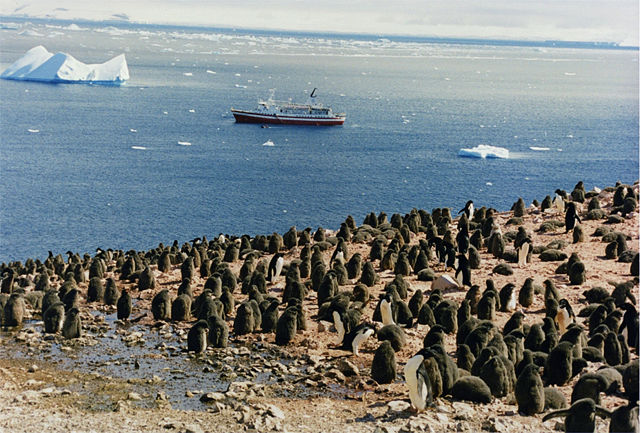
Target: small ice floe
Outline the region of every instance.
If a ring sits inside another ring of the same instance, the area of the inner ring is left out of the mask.
[[[40,132],[39,129],[34,129],[30,128],[29,127],[28,132],[33,133],[38,133]]]
[[[189,72],[182,73],[184,74],[182,75],[186,76],[190,77],[193,76],[193,73]]]
[[[574,137],[573,134],[569,134],[565,137],[569,138],[573,138]]]
[[[564,72],[564,75],[567,76],[574,76],[577,74],[574,72]]]
[[[147,148],[143,146],[131,146],[131,149],[138,150],[147,150]]]
[[[564,150],[562,148],[558,148],[557,150],[558,152],[562,152]]]
[[[178,141],[178,144],[182,146],[191,146],[191,142],[185,141]]]
[[[492,182],[486,182],[487,187],[488,186],[492,186],[493,185]]]
[[[530,150],[539,151],[548,151],[551,149],[548,147],[542,147],[530,146],[529,148]]]
[[[211,74],[216,74],[216,72],[211,70],[206,70],[206,73]]]
[[[245,85],[235,84],[236,89],[237,88],[241,88],[245,89],[248,87]]]
[[[195,113],[195,109],[189,109],[188,111],[191,113]]]
[[[274,143],[273,141],[269,139],[270,140],[268,140],[261,145],[266,146],[272,147],[276,145]]]
[[[464,148],[459,150],[458,156],[464,157],[483,158],[481,159],[490,158],[509,159],[509,153],[508,149],[504,148],[481,144],[473,148],[469,149]]]
[[[242,75],[240,73],[236,73],[235,75],[234,73],[234,76],[239,77]]]
[[[130,128],[130,132],[134,133],[138,132],[137,129]]]

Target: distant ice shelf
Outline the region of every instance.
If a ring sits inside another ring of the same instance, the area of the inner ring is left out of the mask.
[[[463,148],[459,150],[458,155],[462,157],[484,158],[490,158],[509,159],[509,153],[508,149],[504,148],[481,144],[477,146],[470,149]]]
[[[11,65],[1,74],[0,78],[15,80],[60,83],[88,83],[114,85],[123,84],[130,77],[125,55],[121,54],[104,63],[98,64],[86,64],[79,61],[69,54],[60,52],[55,54],[49,52],[42,46],[36,46],[28,51],[19,59]]]

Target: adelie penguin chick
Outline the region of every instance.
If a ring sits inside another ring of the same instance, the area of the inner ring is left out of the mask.
[[[227,347],[229,330],[228,326],[224,320],[217,315],[211,315],[208,320],[208,326],[209,330],[208,334],[207,339],[209,346],[216,348],[223,348]]]
[[[409,397],[411,402],[411,406],[418,412],[423,411],[429,405],[433,404],[433,397],[430,380],[424,365],[423,366],[424,355],[418,354],[408,360],[403,370],[407,386],[409,390]]]
[[[395,353],[389,341],[383,341],[375,352],[372,362],[371,369],[371,376],[377,383],[382,384],[392,383],[396,377],[396,364]]]
[[[375,328],[371,325],[366,323],[362,323],[352,330],[350,333],[346,334],[342,343],[342,347],[344,350],[348,350],[352,351],[355,356],[359,356],[359,348],[363,342],[375,333]]]
[[[207,342],[208,324],[206,320],[198,320],[190,329],[187,336],[187,350],[190,352],[194,352],[197,354],[202,353],[206,350],[207,346]]]
[[[295,336],[297,331],[297,322],[298,308],[295,306],[288,306],[279,318],[277,322],[276,329],[275,340],[276,344],[281,346],[289,344]]]
[[[43,316],[44,327],[45,333],[52,334],[58,333],[62,330],[65,314],[64,304],[61,302],[57,302],[52,305],[48,307]]]
[[[507,283],[500,291],[499,296],[501,308],[501,311],[508,312],[514,311],[517,305],[516,300],[516,294],[515,285],[512,283]]]
[[[596,415],[602,418],[611,418],[611,412],[595,404],[593,400],[589,398],[586,398],[575,401],[569,408],[565,409],[556,410],[545,415],[542,420],[543,422],[556,417],[565,417],[565,432],[595,432],[595,425]]]
[[[518,406],[518,411],[525,415],[532,415],[543,412],[545,401],[544,386],[541,378],[539,374],[539,367],[534,364],[529,364],[524,369],[519,376],[515,385],[515,395]]]
[[[69,339],[78,338],[82,336],[82,327],[78,308],[71,308],[67,313],[63,325],[62,330],[62,334],[65,338]]]
[[[117,302],[117,320],[127,320],[131,314],[132,308],[132,299],[127,289],[123,289],[123,290]]]

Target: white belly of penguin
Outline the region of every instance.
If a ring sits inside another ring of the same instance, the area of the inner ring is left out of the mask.
[[[513,290],[509,299],[508,300],[506,307],[507,311],[514,311],[516,308],[516,292],[517,291]]]
[[[380,307],[380,311],[383,325],[395,324],[394,323],[392,316],[391,304],[385,299],[384,298],[381,302]]]
[[[404,368],[404,373],[406,382],[409,389],[409,395],[412,406],[419,410],[423,410],[426,405],[426,394],[428,391],[425,383],[419,383],[417,375],[417,370],[423,362],[424,358],[422,355],[417,355],[408,360]]]
[[[334,325],[337,331],[338,335],[338,341],[339,343],[343,341],[345,333],[345,331],[340,315],[337,311],[334,311],[333,314]]]
[[[355,337],[352,343],[352,347],[354,355],[358,356],[359,354],[359,347],[361,344],[363,342],[374,333],[374,329],[367,329],[366,331],[362,333],[358,333]]]

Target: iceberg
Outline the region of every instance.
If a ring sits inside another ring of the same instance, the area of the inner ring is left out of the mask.
[[[485,158],[492,158],[509,159],[509,153],[508,149],[504,148],[481,144],[473,148],[469,149],[464,148],[459,150],[458,155],[462,157]]]
[[[69,54],[59,52],[55,54],[50,53],[42,46],[36,46],[28,51],[19,59],[11,65],[1,74],[0,78],[16,80],[58,83],[88,83],[120,85],[129,79],[129,71],[124,54],[119,55],[104,63],[98,64],[86,64],[79,61]]]

